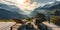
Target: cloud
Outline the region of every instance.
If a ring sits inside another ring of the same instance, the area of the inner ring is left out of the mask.
[[[18,3],[17,4],[15,0],[0,0],[0,4],[1,3],[9,5],[13,5],[18,7],[16,10],[19,8],[19,10],[23,11],[24,12],[19,12],[18,10],[18,12],[25,15],[30,15],[33,10],[34,12],[34,9],[40,7],[40,6],[42,7],[47,3],[45,2],[50,2],[55,0],[42,0],[44,1],[40,0],[33,0],[29,1],[32,2],[27,4],[29,5],[24,4],[26,5],[22,5]],[[10,9],[9,8],[13,11],[16,11],[12,8],[10,8],[10,6],[6,8]]]
[[[36,2],[31,2],[33,3],[30,3],[27,5],[28,4],[24,5],[18,5],[17,3],[17,5],[25,14],[30,15],[33,10],[34,12],[34,8],[35,9],[41,6],[41,7],[45,5],[45,4],[40,3]]]
[[[27,11],[28,13],[26,14],[28,14],[32,11],[34,11],[32,10],[36,8],[39,7],[39,3],[35,2],[34,2],[30,4],[30,3],[27,5],[21,5],[15,2],[17,1],[13,0],[0,0],[0,3],[10,5],[14,5],[20,8],[20,10],[21,10],[26,13]]]
[[[56,1],[60,1],[60,0],[56,0]]]

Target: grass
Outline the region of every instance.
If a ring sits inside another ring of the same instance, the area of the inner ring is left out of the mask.
[[[0,19],[0,22],[16,22],[14,20],[10,19]]]

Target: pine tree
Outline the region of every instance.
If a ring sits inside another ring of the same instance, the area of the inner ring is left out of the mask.
[[[39,21],[41,22],[46,21],[45,16],[45,15],[41,13],[37,13],[35,17],[36,19],[37,17],[36,21],[39,17]]]
[[[58,16],[58,12],[59,11],[55,10],[54,16]]]

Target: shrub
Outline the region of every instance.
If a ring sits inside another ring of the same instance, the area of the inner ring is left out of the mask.
[[[40,22],[42,22],[46,21],[46,17],[45,19],[46,16],[42,13],[37,13],[35,17],[35,18],[39,18]]]
[[[60,17],[58,16],[54,16],[50,19],[51,21],[51,22],[55,24],[60,25]]]
[[[32,22],[33,21],[32,18],[29,18],[25,20]]]

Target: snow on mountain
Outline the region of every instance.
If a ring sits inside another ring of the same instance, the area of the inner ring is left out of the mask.
[[[47,4],[41,8],[44,9],[49,9],[60,4],[60,1],[56,1],[49,4]]]

